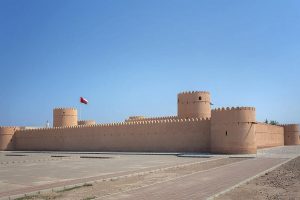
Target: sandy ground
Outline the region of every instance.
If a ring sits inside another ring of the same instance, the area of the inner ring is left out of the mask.
[[[264,200],[262,199],[274,200],[281,199],[300,200],[300,156],[274,170],[270,172],[236,188],[220,196],[216,199],[228,200],[253,199]]]
[[[206,162],[194,164],[182,167],[178,167],[170,168],[164,170],[136,176],[129,177],[107,181],[96,182],[92,184],[86,184],[81,187],[73,188],[57,191],[45,193],[37,195],[19,198],[23,200],[28,199],[64,199],[85,200],[98,198],[105,199],[106,196],[135,189],[138,188],[166,181],[197,172],[206,170],[222,166],[247,159],[248,158],[221,158],[223,159],[214,160]]]

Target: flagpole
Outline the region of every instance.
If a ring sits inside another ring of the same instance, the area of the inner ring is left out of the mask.
[[[81,120],[81,102],[79,100],[79,120]]]

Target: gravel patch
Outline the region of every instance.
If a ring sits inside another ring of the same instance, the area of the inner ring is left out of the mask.
[[[284,164],[276,169],[240,186],[214,199],[226,200],[255,199],[261,200],[266,199],[270,200],[285,199],[289,199],[293,200],[296,199],[300,199],[300,156]]]

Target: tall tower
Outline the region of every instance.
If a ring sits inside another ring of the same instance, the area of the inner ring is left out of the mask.
[[[0,126],[0,151],[10,150],[14,150],[14,143],[13,138],[15,131],[19,130],[19,128],[15,127],[4,127]]]
[[[212,110],[212,115],[211,119],[210,148],[211,152],[216,153],[242,154],[249,154],[256,153],[257,149],[255,132],[256,114],[254,107],[238,107],[234,108],[228,108],[216,109]]]
[[[55,108],[53,111],[53,127],[61,127],[70,126],[74,126],[78,125],[77,112],[78,111],[74,108]]]
[[[295,145],[300,144],[300,129],[299,124],[286,124],[288,125],[283,125],[284,129],[284,145]]]
[[[195,91],[191,92],[183,92],[178,94],[178,114],[177,114],[179,118],[210,118],[211,116],[210,98],[210,94],[209,92],[201,91]]]

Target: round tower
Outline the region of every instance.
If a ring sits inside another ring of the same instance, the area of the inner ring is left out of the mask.
[[[77,118],[77,110],[74,108],[55,108],[53,111],[53,127],[59,127],[72,126],[76,126],[77,124],[78,119]]]
[[[216,153],[242,154],[247,153],[256,153],[257,148],[255,136],[255,123],[256,121],[255,108],[251,107],[238,107],[236,108],[226,108],[212,110],[211,123],[211,133],[210,144],[211,152]]]
[[[16,127],[0,127],[0,151],[10,150],[14,150],[14,145],[13,136],[16,130],[18,130],[18,128]]]
[[[79,120],[78,123],[78,125],[92,125],[96,124],[96,121],[92,120]]]
[[[199,91],[195,91],[191,92],[183,92],[178,94],[178,117],[181,118],[210,118],[211,116],[211,106],[210,108],[211,103],[210,98],[210,94],[209,92]]]
[[[283,125],[284,129],[284,145],[295,145],[300,144],[300,140],[299,139],[300,135],[300,131],[299,124],[286,124],[288,125]]]

